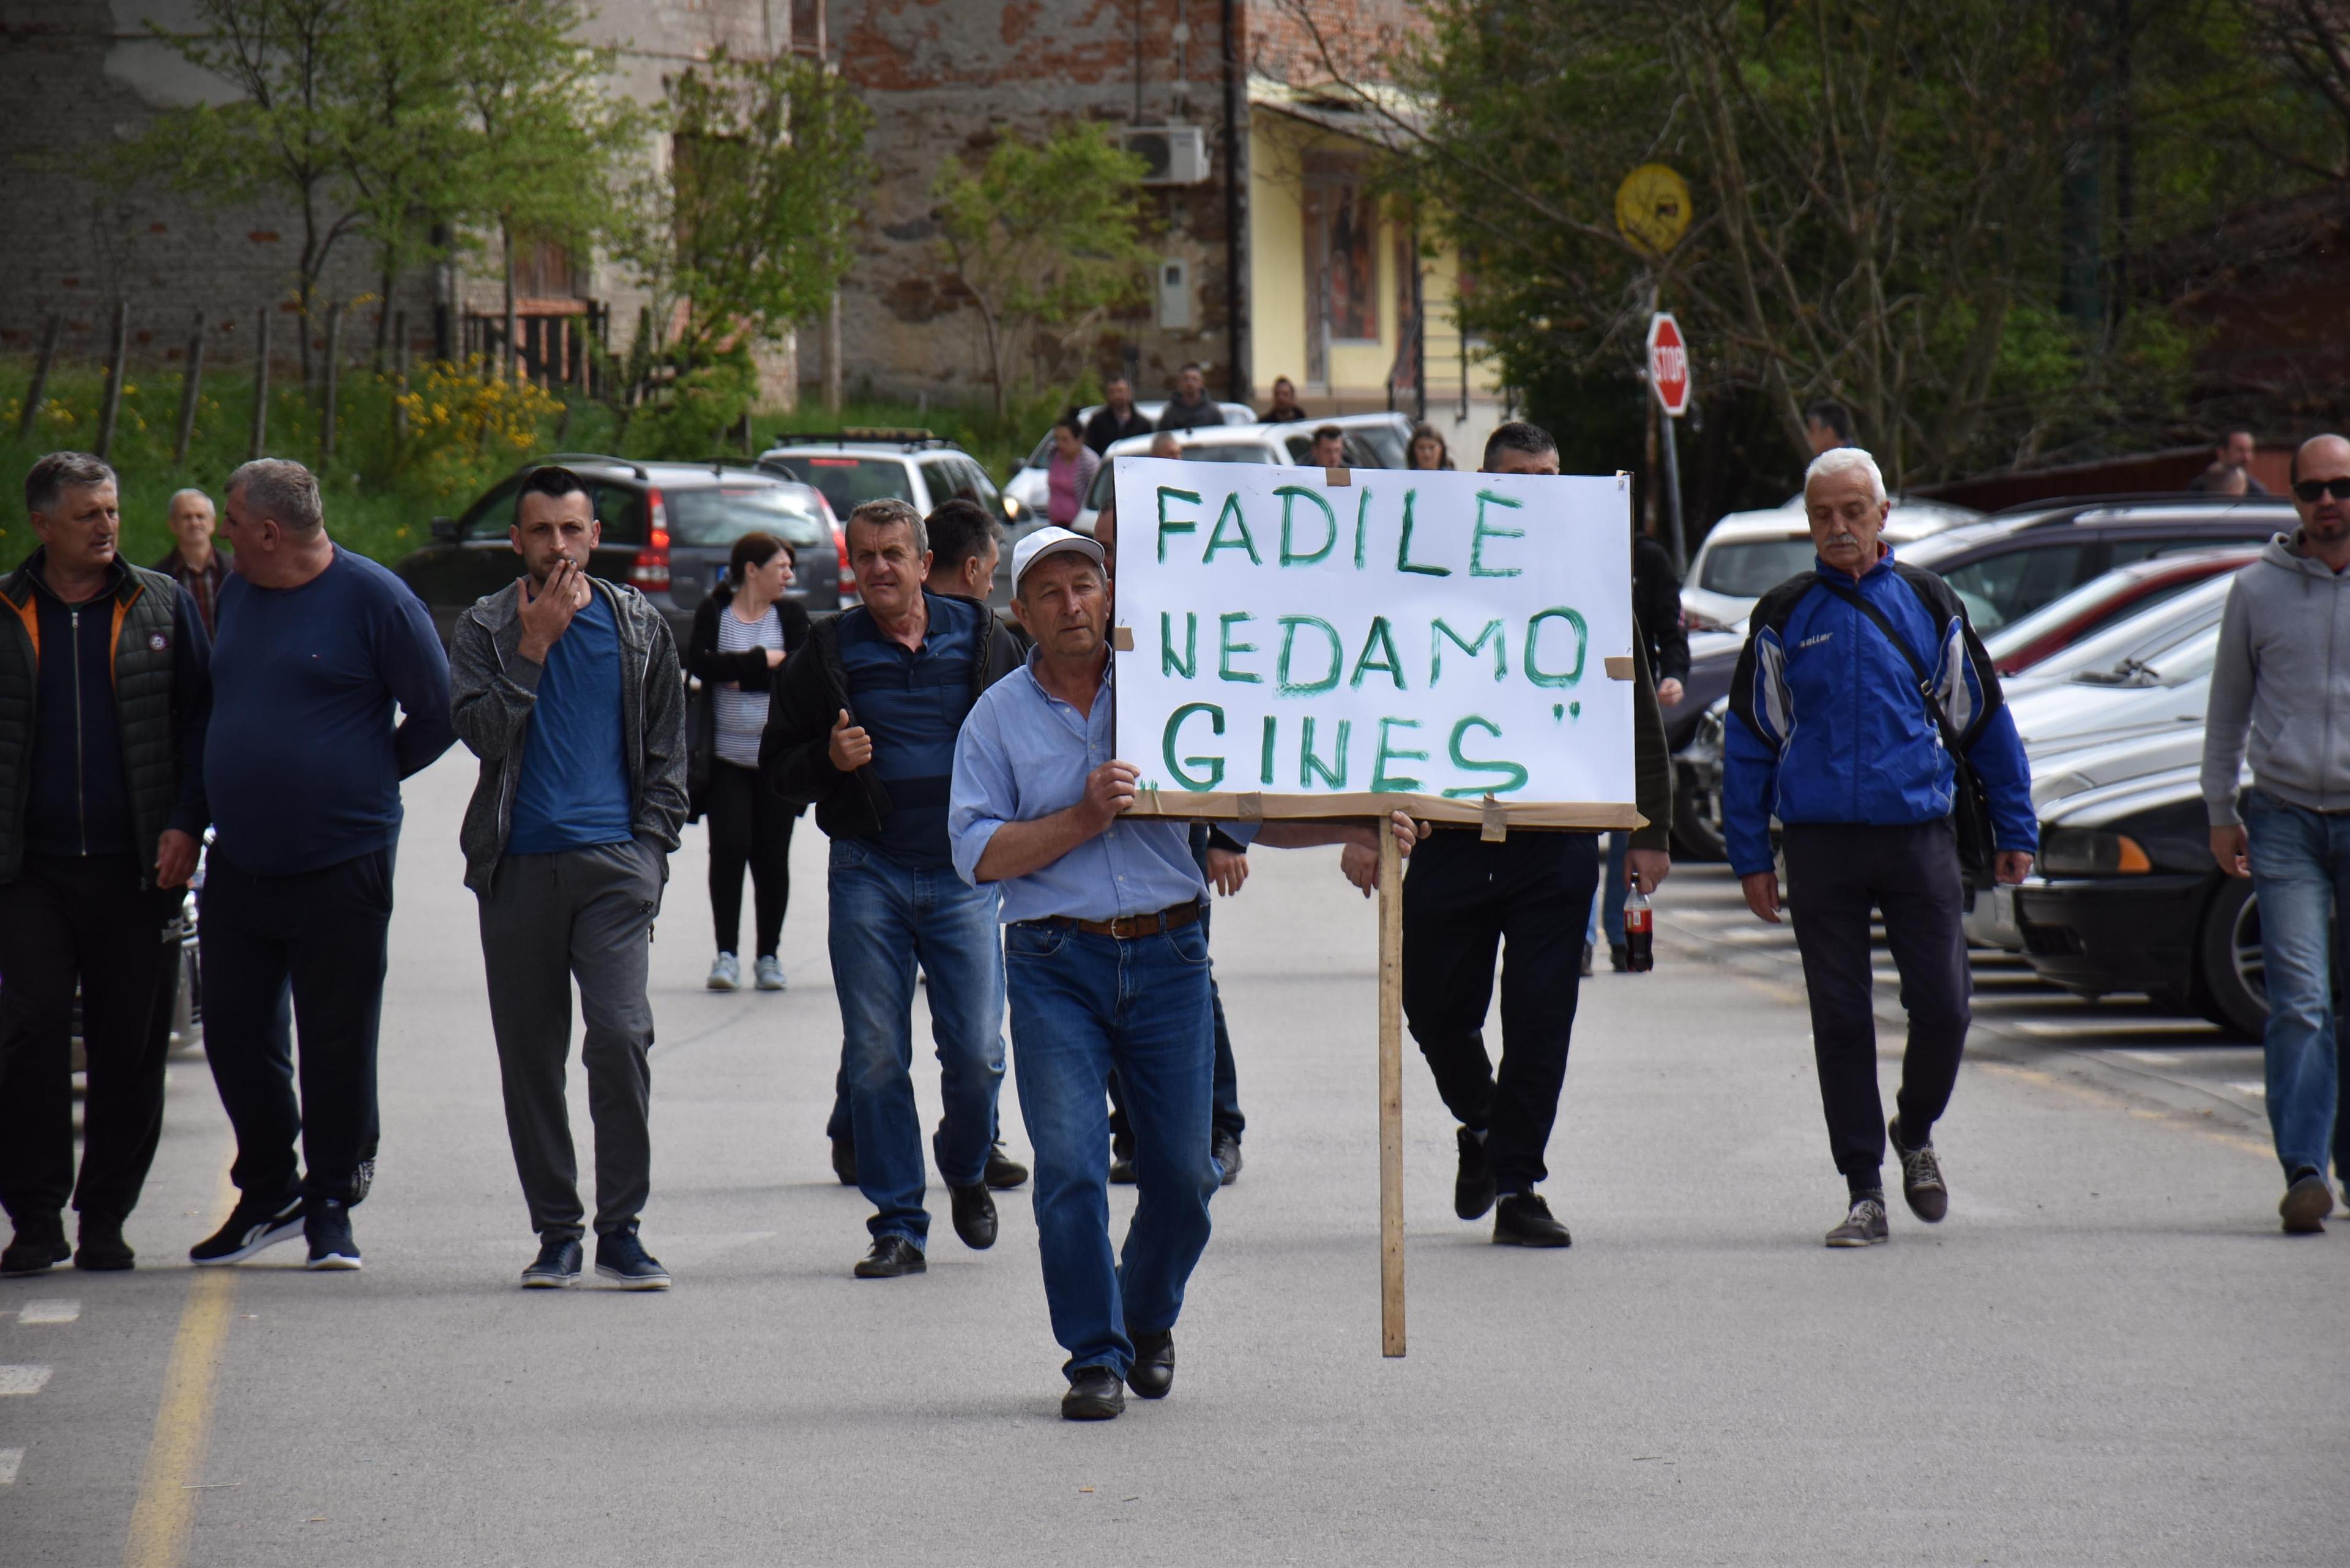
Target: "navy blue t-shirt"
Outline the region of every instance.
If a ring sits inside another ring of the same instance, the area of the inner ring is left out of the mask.
[[[874,772],[889,794],[893,807],[878,846],[889,857],[911,869],[938,870],[952,867],[946,825],[957,737],[973,701],[973,662],[979,656],[983,611],[974,601],[924,592],[929,624],[920,649],[909,649],[886,637],[868,611],[855,609],[841,618],[838,642],[856,721],[872,739]]]
[[[396,845],[401,820],[399,782],[438,758],[454,741],[447,660],[423,605],[400,578],[372,561],[338,546],[326,571],[297,588],[263,588],[233,572],[222,591],[211,666],[213,704],[204,746],[204,777],[221,857],[251,874],[286,875],[323,868]],[[394,704],[405,715],[394,729]]]
[[[510,854],[543,854],[629,841],[633,837],[629,784],[623,742],[621,659],[616,618],[603,591],[591,587],[589,597],[549,650],[529,720],[505,851]]]

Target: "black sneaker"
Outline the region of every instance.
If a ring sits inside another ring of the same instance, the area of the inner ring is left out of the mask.
[[[1459,1164],[1455,1191],[1455,1214],[1463,1220],[1478,1220],[1493,1207],[1496,1199],[1495,1179],[1486,1157],[1484,1140],[1466,1127],[1457,1128]]]
[[[1611,971],[1617,973],[1629,972],[1630,963],[1627,945],[1624,943],[1609,943]]]
[[[853,1137],[844,1137],[831,1139],[831,1166],[839,1183],[844,1186],[854,1187],[858,1184],[856,1152]]]
[[[72,1248],[68,1244],[61,1218],[52,1217],[45,1222],[19,1222],[10,1243],[0,1253],[0,1277],[12,1278],[31,1276],[46,1272],[57,1263],[68,1262],[72,1256]]]
[[[89,1272],[117,1272],[131,1270],[135,1265],[135,1253],[123,1236],[120,1220],[85,1213],[80,1219],[78,1230],[79,1244],[73,1258],[76,1268]]]
[[[1120,1154],[1114,1146],[1108,1169],[1108,1181],[1112,1184],[1131,1185],[1137,1180],[1131,1154]]]
[[[993,1246],[997,1239],[999,1225],[997,1213],[987,1185],[983,1182],[967,1187],[950,1187],[952,1224],[959,1238],[973,1251],[984,1251]]]
[[[2314,1169],[2304,1168],[2295,1175],[2280,1204],[2280,1212],[2285,1232],[2294,1234],[2313,1234],[2324,1231],[2324,1221],[2333,1211],[2333,1195],[2322,1173]]]
[[[203,1267],[239,1263],[268,1248],[304,1234],[304,1200],[297,1196],[273,1202],[241,1197],[228,1220],[215,1233],[190,1249],[191,1262]]]
[[[348,1203],[333,1199],[320,1199],[306,1205],[302,1225],[309,1246],[306,1268],[312,1271],[358,1271],[363,1263],[350,1227]]]
[[[983,1179],[985,1186],[994,1190],[1006,1190],[1017,1189],[1028,1180],[1030,1173],[1028,1167],[1008,1157],[1000,1141],[992,1146],[986,1162]]]
[[[1149,1334],[1129,1330],[1129,1337],[1134,1348],[1134,1358],[1126,1379],[1127,1386],[1139,1397],[1149,1399],[1164,1398],[1170,1391],[1176,1365],[1170,1330]]]
[[[639,1291],[664,1291],[671,1288],[671,1276],[644,1248],[632,1222],[628,1228],[598,1235],[595,1268],[598,1276],[613,1282],[618,1288]]]
[[[1908,1205],[1918,1218],[1929,1223],[1940,1221],[1948,1212],[1948,1192],[1929,1136],[1928,1142],[1913,1149],[1903,1144],[1898,1116],[1887,1124],[1888,1140],[1903,1168],[1903,1189]]]
[[[1825,1243],[1830,1248],[1861,1248],[1886,1241],[1890,1234],[1881,1193],[1854,1195],[1846,1219],[1827,1233]]]
[[[522,1272],[520,1284],[526,1289],[562,1289],[570,1287],[580,1278],[583,1263],[583,1251],[580,1240],[576,1236],[558,1234],[544,1238],[537,1257]]]
[[[1496,1210],[1492,1240],[1495,1244],[1539,1248],[1564,1248],[1571,1245],[1570,1232],[1552,1216],[1545,1200],[1537,1193],[1529,1192],[1501,1197]]]
[[[1243,1168],[1243,1162],[1239,1137],[1230,1132],[1219,1129],[1211,1135],[1211,1157],[1220,1168],[1219,1186],[1230,1186],[1235,1181]]]
[[[1125,1405],[1124,1387],[1119,1378],[1107,1366],[1089,1366],[1076,1369],[1070,1376],[1069,1386],[1061,1401],[1061,1414],[1065,1419],[1085,1421],[1113,1419],[1122,1413]]]
[[[902,1234],[893,1232],[876,1237],[867,1256],[854,1264],[853,1276],[862,1279],[895,1278],[926,1272],[926,1258],[921,1249]]]

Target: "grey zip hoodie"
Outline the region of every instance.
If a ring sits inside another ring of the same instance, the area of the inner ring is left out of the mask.
[[[2248,751],[2256,787],[2279,800],[2321,812],[2350,811],[2350,572],[2338,576],[2322,562],[2300,553],[2298,534],[2275,535],[2255,562],[2238,575],[2226,600],[2210,692],[2200,785],[2212,826],[2235,826],[2240,771]]]
[[[544,666],[520,656],[519,587],[512,585],[476,602],[457,621],[451,649],[452,718],[459,737],[481,760],[480,778],[461,827],[461,846],[467,860],[466,886],[485,896],[505,847],[530,720]],[[634,588],[590,577],[591,587],[608,598],[618,628],[623,673],[622,727],[633,805],[633,831],[668,852],[676,849],[687,807],[687,756],[682,677],[672,635],[661,615]]]

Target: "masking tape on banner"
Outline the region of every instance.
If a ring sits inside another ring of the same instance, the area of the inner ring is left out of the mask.
[[[1326,488],[1339,488],[1349,487],[1351,483],[1349,470],[1342,467],[1326,468],[1325,479]]]
[[[1507,808],[1498,802],[1490,792],[1482,797],[1481,840],[1484,842],[1502,842],[1506,840],[1508,828]]]
[[[1635,661],[1631,656],[1607,656],[1604,660],[1606,674],[1611,680],[1628,681],[1635,678]]]
[[[1114,626],[1111,631],[1111,646],[1116,651],[1122,652],[1132,651],[1135,646],[1133,634],[1129,627],[1123,625]]]

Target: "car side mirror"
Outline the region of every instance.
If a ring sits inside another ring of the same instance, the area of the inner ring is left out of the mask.
[[[430,528],[431,536],[437,542],[455,542],[459,536],[456,520],[446,516],[432,518]]]

